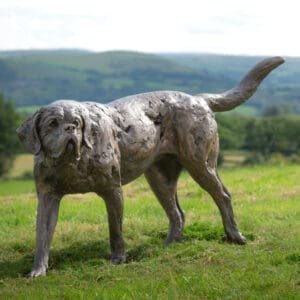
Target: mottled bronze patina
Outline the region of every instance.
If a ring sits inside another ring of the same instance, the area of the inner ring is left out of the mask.
[[[283,58],[275,57],[264,60],[255,66],[244,78],[237,87],[222,94],[200,94],[193,96],[181,92],[165,91],[146,93],[123,98],[106,105],[90,102],[80,102],[65,100],[57,101],[41,109],[25,121],[17,132],[26,149],[35,155],[34,172],[38,197],[36,253],[33,268],[29,276],[45,275],[48,265],[48,257],[51,240],[57,220],[60,200],[65,194],[95,192],[104,199],[108,213],[112,262],[118,264],[126,260],[122,235],[123,200],[122,185],[128,183],[144,173],[151,187],[169,218],[170,228],[166,243],[181,240],[184,223],[184,214],[179,204],[176,191],[177,180],[182,169],[186,169],[197,183],[211,195],[220,210],[225,231],[228,241],[244,245],[245,239],[240,233],[234,220],[230,194],[219,178],[216,169],[219,148],[218,141],[217,125],[214,118],[214,112],[230,110],[244,102],[253,94],[260,83],[274,68],[283,63]]]

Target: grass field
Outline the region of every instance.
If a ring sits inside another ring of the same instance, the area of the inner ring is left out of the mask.
[[[223,231],[219,214],[211,198],[194,183],[187,174],[183,173],[179,183],[179,195],[182,206],[186,212],[185,236],[183,242],[164,247],[163,241],[166,236],[168,223],[163,211],[149,189],[145,179],[141,178],[125,187],[125,207],[124,234],[128,256],[128,264],[114,266],[109,261],[109,251],[107,220],[103,201],[94,194],[67,196],[62,202],[59,220],[54,237],[50,257],[50,267],[47,277],[28,279],[23,276],[30,270],[33,258],[35,239],[35,218],[36,200],[32,181],[13,180],[0,183],[0,298],[23,299],[47,298],[68,299],[200,299],[216,298],[237,299],[300,299],[300,166],[294,165],[266,166],[240,168],[225,168],[221,170],[221,176],[233,195],[233,203],[237,221],[241,230],[248,239],[248,244],[244,246],[231,245],[223,241]]]

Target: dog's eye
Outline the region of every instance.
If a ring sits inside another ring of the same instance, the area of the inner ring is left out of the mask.
[[[77,120],[76,119],[73,123],[76,127],[77,129],[80,125],[80,122]]]
[[[52,120],[49,124],[49,127],[54,128],[58,126],[58,121],[56,119]]]

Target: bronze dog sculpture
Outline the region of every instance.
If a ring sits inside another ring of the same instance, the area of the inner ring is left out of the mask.
[[[95,192],[104,199],[108,214],[112,263],[123,263],[126,259],[122,234],[123,197],[122,192],[122,185],[128,183],[144,173],[151,187],[167,215],[170,223],[167,244],[181,239],[184,223],[184,214],[178,202],[176,190],[177,181],[182,168],[186,169],[197,183],[211,195],[219,209],[228,241],[244,245],[245,239],[240,233],[234,220],[230,194],[219,178],[216,169],[216,163],[218,155],[218,134],[213,112],[230,110],[244,102],[253,94],[260,83],[272,70],[285,61],[279,57],[273,57],[258,63],[235,88],[221,94],[200,94],[193,96],[180,92],[161,91],[134,95],[117,100],[106,105],[90,102],[80,102],[64,100],[58,101],[42,108],[24,122],[17,131],[20,138],[26,149],[35,155],[34,171],[38,200],[36,238],[36,250],[33,268],[29,275],[33,277],[46,274],[50,244],[57,220],[60,200],[65,194]]]

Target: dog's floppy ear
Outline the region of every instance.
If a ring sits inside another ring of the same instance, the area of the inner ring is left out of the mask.
[[[92,147],[91,142],[90,144],[91,132],[91,124],[88,111],[86,109],[82,109],[81,111],[81,115],[83,122],[83,142],[87,147],[91,149]]]
[[[36,155],[40,152],[41,148],[41,143],[38,135],[37,128],[37,124],[40,117],[41,111],[38,111],[31,116],[16,130],[19,137],[19,138],[27,151],[31,152],[32,154]]]

